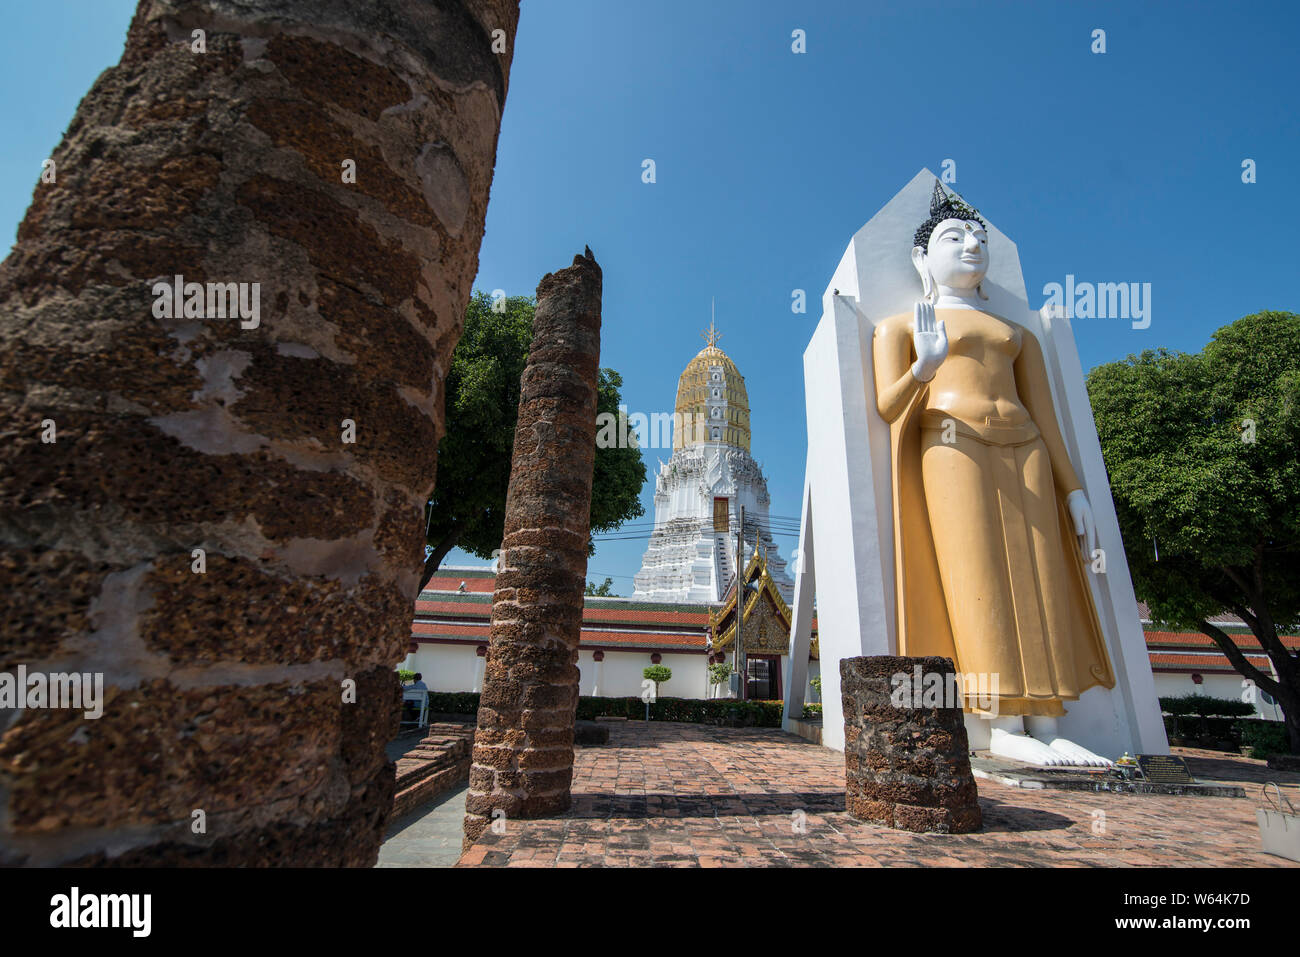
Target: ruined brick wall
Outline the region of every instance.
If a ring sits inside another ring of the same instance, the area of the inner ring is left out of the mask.
[[[504,535],[493,603],[490,644],[486,660],[464,822],[466,848],[490,825],[494,812],[511,818],[547,816],[569,808],[579,673],[577,659],[583,607],[596,434],[597,368],[599,362],[602,272],[588,250],[568,268],[544,277],[538,287],[533,339],[523,377],[504,524]]]
[[[446,791],[463,785],[469,774],[471,749],[474,738],[474,725],[457,722],[436,722],[429,725],[426,736],[396,762],[396,790],[392,814],[395,819],[416,810]]]
[[[394,774],[383,747],[396,731],[399,692],[393,666],[404,656],[422,555],[422,506],[434,481],[445,377],[476,271],[519,8],[512,0],[142,0],[119,64],[98,78],[53,154],[55,182],[38,184],[13,252],[0,268],[0,589],[0,668],[104,673],[106,703],[98,721],[65,709],[0,715],[0,862],[373,864],[393,796]],[[257,320],[167,312],[155,283],[229,283],[260,284]],[[346,682],[355,681],[355,703],[344,703]]]

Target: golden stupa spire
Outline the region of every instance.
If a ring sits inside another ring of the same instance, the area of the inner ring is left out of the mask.
[[[715,327],[715,300],[711,300],[711,318],[710,327],[701,335],[706,341],[708,347],[716,347],[718,341],[722,338],[722,334],[717,331]]]
[[[713,303],[709,327],[701,335],[707,344],[688,364],[679,379],[674,412],[684,417],[681,421],[695,423],[691,430],[674,430],[674,449],[710,442],[720,442],[748,451],[750,446],[749,401],[744,381],[735,365],[718,345],[722,335],[716,327],[716,302]]]

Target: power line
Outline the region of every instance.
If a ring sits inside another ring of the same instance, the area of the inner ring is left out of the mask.
[[[712,529],[712,521],[704,520],[696,522],[683,522],[665,523],[661,526],[652,525],[642,526],[634,526],[624,525],[613,528],[606,532],[600,532],[595,534],[616,534],[625,532],[642,531],[650,532],[662,529],[666,532],[707,528]],[[745,527],[746,531],[755,528],[764,529],[771,528],[796,529],[801,527],[801,523],[779,521],[746,522]]]
[[[650,527],[646,528],[627,528],[619,527],[606,532],[593,533],[593,537],[600,537],[629,534],[636,535],[645,535],[661,532],[665,534],[707,530],[713,530],[712,522],[701,522],[692,524],[679,524],[670,526],[666,525],[661,528]],[[748,533],[755,529],[762,531],[774,530],[789,531],[797,531],[802,526],[795,524],[773,523],[746,523],[745,532]],[[732,534],[730,529],[726,534]],[[718,534],[725,534],[719,530]]]
[[[638,535],[614,536],[593,537],[597,545],[608,542],[629,541],[649,541],[653,536],[645,534]],[[797,530],[764,530],[763,535],[769,538],[781,538],[798,539],[801,533]]]
[[[800,516],[793,515],[774,514],[770,513],[760,517],[751,515],[747,516],[746,523],[747,526],[755,522],[776,521],[781,521],[797,523],[801,520]],[[652,525],[656,523],[656,520],[650,519],[625,522],[624,525]],[[711,518],[707,518],[702,521],[711,521]],[[671,521],[681,521],[679,520],[668,520]]]
[[[661,530],[666,533],[713,528],[711,521],[707,520],[689,524],[679,522],[656,525],[651,524],[645,525],[623,524],[604,531],[591,533],[596,537],[630,533],[650,533]],[[772,521],[774,522],[747,522],[745,527],[747,532],[755,528],[763,529],[798,530],[802,525],[796,522]],[[727,534],[733,533],[729,529]]]
[[[669,519],[662,522],[650,521],[621,523],[617,528],[628,528],[670,526],[712,525],[712,517],[707,517],[698,519]],[[777,516],[768,516],[761,518],[746,519],[745,527],[772,525],[783,525],[796,526],[801,524],[801,519],[793,517]]]

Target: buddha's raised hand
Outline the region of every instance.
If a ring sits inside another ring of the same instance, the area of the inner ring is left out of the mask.
[[[933,378],[948,352],[948,342],[944,320],[936,321],[934,306],[930,303],[918,301],[914,308],[913,339],[914,349],[918,357],[912,367],[912,373],[920,381],[928,381]]]
[[[1065,503],[1076,533],[1080,549],[1086,562],[1094,561],[1094,551],[1097,546],[1097,536],[1094,516],[1083,489],[1076,489],[1067,496]]]

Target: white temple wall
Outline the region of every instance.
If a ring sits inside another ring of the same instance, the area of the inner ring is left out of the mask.
[[[1243,676],[1219,674],[1205,675],[1201,684],[1196,684],[1189,673],[1178,673],[1160,672],[1153,675],[1157,697],[1178,697],[1197,694],[1215,698],[1242,700],[1243,690]],[[1266,704],[1256,688],[1254,705],[1256,716],[1269,720],[1283,721],[1283,714],[1278,704]]]
[[[475,654],[476,645],[420,643],[416,652],[408,655],[403,667],[420,673],[432,692],[476,692],[481,690],[484,659]],[[594,662],[592,650],[581,649],[579,653],[580,694],[584,696],[639,696],[641,692],[641,670],[651,663],[648,652],[607,651],[603,662]],[[673,670],[674,678],[660,688],[663,696],[696,698],[728,697],[727,684],[708,686],[707,655],[663,654],[663,663]],[[1160,698],[1198,694],[1217,698],[1242,699],[1242,678],[1238,675],[1209,674],[1200,685],[1193,682],[1190,674],[1159,672],[1154,675],[1156,693]],[[1256,692],[1255,712],[1259,718],[1281,721],[1283,717],[1279,706],[1265,702]],[[808,678],[803,701],[812,703],[819,700],[810,680],[820,676],[820,661],[809,661]],[[786,662],[783,655],[782,674]]]
[[[652,664],[649,652],[605,651],[604,676],[600,692],[601,697],[641,696],[642,692],[643,670]],[[662,653],[661,665],[671,668],[673,679],[660,685],[659,694],[665,697],[705,698],[707,675],[707,655]],[[590,696],[592,683],[585,670],[594,665],[590,660],[590,652],[580,653],[579,667],[584,672],[580,684],[581,694]]]
[[[484,660],[476,654],[476,644],[447,644],[422,642],[415,653],[408,655],[403,667],[421,673],[431,692],[481,692]],[[617,697],[638,697],[642,694],[643,669],[652,664],[649,651],[604,651],[604,661],[595,662],[592,650],[581,648],[579,652],[579,695],[584,696]],[[727,684],[709,686],[708,656],[704,654],[662,652],[661,664],[673,670],[673,678],[659,687],[661,696],[703,699],[729,696]],[[810,675],[817,676],[817,662],[810,662]],[[816,700],[809,689],[807,700]],[[783,655],[781,673],[785,672]]]
[[[423,680],[431,692],[455,692],[480,691],[482,686],[483,659],[475,653],[476,644],[456,644],[420,643],[416,652],[408,657],[407,668],[423,675]]]
[[[417,651],[407,656],[404,667],[421,674],[431,692],[481,692],[484,660],[476,654],[477,643],[452,644],[420,642]],[[642,695],[642,670],[652,664],[649,651],[605,651],[603,662],[595,662],[592,649],[579,649],[579,693],[583,696],[619,697]],[[701,698],[708,696],[708,656],[704,654],[662,653],[661,663],[673,670],[673,679],[661,685],[660,694],[670,697]]]

